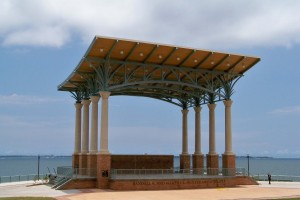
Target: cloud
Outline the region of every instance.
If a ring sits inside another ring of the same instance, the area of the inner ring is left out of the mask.
[[[113,0],[88,0],[84,1],[78,0],[71,1],[65,0],[47,0],[43,1],[35,0],[1,0],[0,5],[1,9],[0,18],[0,38],[2,45],[19,45],[60,47],[79,37],[82,41],[89,43],[95,35],[102,35],[168,43],[174,43],[179,45],[198,46],[202,48],[235,48],[281,46],[290,47],[300,42],[300,16],[299,12],[300,2],[294,1],[267,0],[239,1],[230,0],[226,1],[219,0],[205,1],[190,0],[189,2],[181,0],[167,0],[163,1],[157,0],[150,1],[144,0],[125,0],[121,1]]]
[[[39,104],[43,104],[61,102],[65,100],[59,99],[57,99],[49,97],[31,96],[21,95],[15,94],[11,94],[13,95],[0,95],[0,105],[20,105]]]
[[[17,31],[10,34],[4,39],[3,44],[4,45],[8,46],[9,45],[20,45],[41,46],[60,47],[70,39],[69,34],[66,30],[65,32],[63,27],[38,27],[38,28]]]
[[[288,107],[277,109],[272,111],[271,114],[295,114],[300,113],[300,106],[296,106],[292,107]]]

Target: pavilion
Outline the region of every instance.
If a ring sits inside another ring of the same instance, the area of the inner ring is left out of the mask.
[[[206,158],[206,174],[213,176],[219,174],[219,155],[216,151],[215,120],[215,113],[216,103],[222,101],[225,108],[225,147],[222,157],[222,168],[223,176],[235,177],[236,172],[235,155],[232,148],[231,107],[233,102],[231,98],[237,81],[242,77],[244,73],[260,61],[260,58],[242,55],[226,53],[138,41],[96,36],[77,66],[64,82],[58,86],[58,90],[71,92],[76,101],[75,144],[72,167],[78,169],[96,169],[96,188],[114,188],[118,186],[112,186],[111,172],[116,169],[128,169],[124,163],[128,162],[131,168],[140,169],[131,164],[136,157],[128,155],[120,156],[110,154],[108,142],[109,132],[108,122],[109,96],[127,95],[128,96],[147,97],[164,101],[175,105],[181,108],[182,116],[182,151],[180,155],[180,170],[204,169],[204,158]],[[138,158],[143,165],[143,169],[173,169],[173,156],[159,155],[154,156],[140,155]],[[201,147],[201,109],[206,103],[209,110],[209,152],[204,156]],[[188,118],[189,108],[193,108],[195,113],[195,150],[192,156],[192,165],[190,161],[190,152],[188,152]],[[101,98],[101,120],[98,119],[98,103]],[[98,140],[98,122],[100,122],[100,137]],[[100,138],[100,148],[97,147]],[[198,173],[204,175],[202,171]]]

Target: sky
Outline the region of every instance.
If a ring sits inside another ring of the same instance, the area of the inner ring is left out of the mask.
[[[81,59],[95,35],[130,39],[169,44],[179,46],[185,46],[197,49],[207,49],[260,57],[261,61],[246,73],[236,84],[232,108],[233,150],[236,155],[266,156],[300,158],[300,88],[300,1],[282,0],[249,1],[219,0],[202,1],[194,0],[44,0],[0,0],[0,155],[71,155],[74,147],[75,107],[70,93],[57,91],[57,86],[66,79]],[[109,99],[109,151],[114,154],[170,154],[179,155],[181,151],[181,108],[165,102],[146,98],[122,97],[114,96]],[[224,153],[224,104],[219,102],[216,109],[216,149],[219,154]],[[201,112],[202,154],[208,154],[208,107],[204,105]],[[194,153],[194,111],[190,108],[188,125],[189,137],[189,153]]]

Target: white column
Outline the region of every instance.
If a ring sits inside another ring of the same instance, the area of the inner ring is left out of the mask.
[[[102,91],[100,94],[102,99],[101,114],[101,121],[100,138],[100,154],[109,154],[108,145],[108,99],[110,95],[110,92],[106,92]]]
[[[90,100],[82,100],[83,108],[83,118],[82,139],[82,153],[88,153],[89,149],[89,110]]]
[[[92,107],[91,124],[91,129],[90,146],[90,153],[97,153],[98,151],[98,104],[100,97],[101,96],[90,96],[90,98],[92,103]]]
[[[201,155],[202,154],[201,151],[201,117],[200,113],[202,108],[199,105],[198,107],[194,107],[195,113],[195,153],[193,154],[197,155]]]
[[[188,154],[188,114],[189,110],[187,109],[183,109],[182,112],[182,154]]]
[[[216,104],[208,104],[209,112],[209,153],[207,154],[214,155],[216,154],[216,150],[215,146],[216,148],[215,142],[216,144],[215,137],[215,110]]]
[[[231,106],[233,102],[230,100],[223,101],[223,102],[225,106],[225,153],[223,154],[229,155],[233,155],[232,148],[232,135],[231,118]]]
[[[80,103],[76,103],[74,104],[76,109],[75,126],[75,138],[74,153],[81,153],[81,112],[82,104]]]

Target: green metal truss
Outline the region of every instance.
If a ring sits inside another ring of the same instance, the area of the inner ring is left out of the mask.
[[[68,81],[78,89],[72,93],[75,99],[86,99],[93,95],[97,95],[99,91],[110,91],[112,96],[120,95],[137,96],[142,96],[162,100],[181,107],[184,109],[194,106],[198,106],[209,103],[213,103],[217,101],[229,100],[234,92],[233,88],[236,83],[242,76],[242,74],[218,71],[217,68],[228,59],[230,55],[226,56],[219,62],[214,65],[214,70],[201,69],[201,64],[213,54],[213,51],[198,65],[193,68],[185,67],[184,64],[195,52],[191,52],[178,66],[165,65],[172,53],[159,64],[147,63],[148,58],[156,51],[157,47],[154,47],[149,55],[143,62],[133,62],[128,59],[139,43],[136,43],[124,60],[115,60],[110,58],[112,50],[107,54],[106,58],[90,57],[83,58],[83,61],[88,62],[94,72],[86,72],[76,71],[81,77],[82,81]],[[172,52],[175,52],[175,47]],[[116,41],[115,46],[118,41]]]

